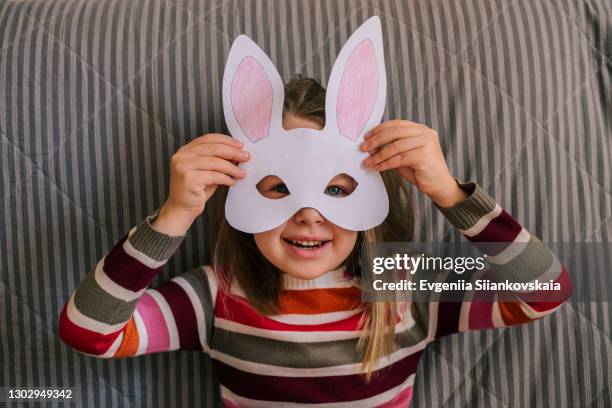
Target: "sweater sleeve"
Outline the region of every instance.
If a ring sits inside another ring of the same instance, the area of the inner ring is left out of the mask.
[[[123,236],[86,276],[65,304],[59,318],[59,334],[63,341],[78,351],[92,356],[104,358],[115,358],[182,349],[208,351],[208,341],[212,329],[213,301],[216,291],[216,283],[212,268],[207,266],[194,268],[175,277],[153,290],[147,287],[178,248],[185,236],[170,236],[157,231],[150,225],[158,213],[149,216]]]
[[[568,272],[546,245],[528,231],[475,182],[461,182],[455,179],[459,186],[468,193],[468,197],[451,207],[445,208],[436,206],[451,224],[455,226],[482,253],[486,253],[491,269],[495,269],[495,275],[513,282],[552,281],[559,283],[561,287],[561,296],[557,293],[552,301],[547,301],[548,294],[544,291],[520,292],[505,292],[502,298],[499,292],[493,292],[480,299],[476,297],[468,301],[440,302],[429,306],[429,320],[430,330],[435,329],[435,338],[457,332],[504,327],[531,322],[553,313],[572,295],[572,283]],[[479,247],[477,243],[492,242],[503,243],[494,247],[495,253],[487,253],[493,251],[492,246],[483,245]]]

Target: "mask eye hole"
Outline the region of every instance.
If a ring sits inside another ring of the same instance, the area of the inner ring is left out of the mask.
[[[332,178],[325,189],[324,193],[330,196],[340,198],[348,196],[354,192],[357,187],[358,183],[354,179],[354,178],[345,173],[340,173]]]
[[[275,175],[269,175],[262,178],[256,185],[256,187],[260,194],[265,197],[271,199],[281,199],[289,195],[290,193],[289,189],[281,178]]]

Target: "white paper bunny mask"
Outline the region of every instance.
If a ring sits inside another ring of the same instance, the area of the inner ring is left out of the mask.
[[[375,16],[369,19],[354,32],[342,48],[332,69],[326,92],[326,124],[322,130],[299,128],[285,131],[282,124],[284,93],[283,81],[270,59],[248,36],[241,35],[236,38],[230,50],[223,78],[223,103],[225,118],[230,134],[245,143],[245,149],[251,153],[251,160],[240,164],[247,175],[230,188],[225,207],[226,218],[233,227],[244,232],[255,233],[271,230],[286,221],[302,208],[309,207],[316,209],[329,221],[345,229],[360,231],[372,228],[383,222],[388,213],[388,196],[379,172],[363,167],[362,162],[369,154],[358,149],[364,135],[381,121],[386,99],[386,78],[380,18]],[[268,175],[278,176],[288,188],[289,194],[279,199],[266,198],[257,190],[257,184]],[[334,197],[325,193],[326,188],[332,178],[342,173],[349,174],[358,184],[351,194],[341,197]]]

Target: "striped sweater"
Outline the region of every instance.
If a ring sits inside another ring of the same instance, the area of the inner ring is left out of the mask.
[[[517,295],[514,301],[454,302],[403,303],[396,326],[395,351],[377,362],[373,382],[366,383],[361,370],[361,356],[355,344],[361,334],[360,321],[364,310],[358,283],[343,267],[329,272],[314,280],[301,280],[284,274],[279,315],[262,315],[249,305],[239,287],[222,288],[210,266],[194,268],[153,289],[148,288],[151,281],[177,249],[183,238],[163,234],[150,227],[155,215],[150,215],[126,234],[83,280],[64,306],[59,319],[59,333],[64,342],[81,352],[97,357],[118,358],[181,349],[206,351],[213,359],[221,385],[222,398],[226,407],[286,407],[297,406],[336,407],[405,407],[410,404],[417,365],[425,347],[437,338],[456,332],[502,327],[529,322],[550,314],[561,306],[562,302],[529,302]],[[545,277],[560,283],[567,298],[571,293],[571,281],[565,268],[542,242],[527,231],[475,182],[457,183],[469,194],[467,198],[450,208],[437,208],[471,242],[507,242],[508,246],[495,258],[503,260],[504,275],[527,281]],[[513,242],[522,243],[518,252]]]

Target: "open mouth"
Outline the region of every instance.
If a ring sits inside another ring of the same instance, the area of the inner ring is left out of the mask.
[[[321,247],[327,243],[331,241],[329,240],[307,241],[297,240],[293,240],[284,238],[285,241],[291,245],[300,248],[310,250],[316,249]]]

